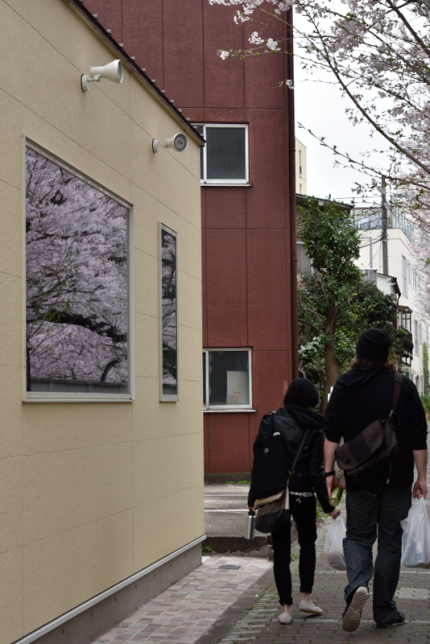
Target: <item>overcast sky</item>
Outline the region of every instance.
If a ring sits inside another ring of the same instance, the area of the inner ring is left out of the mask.
[[[324,147],[306,131],[299,127],[299,122],[317,134],[324,136],[328,143],[337,145],[338,149],[349,153],[350,157],[362,159],[362,153],[377,147],[375,138],[370,138],[370,129],[365,126],[353,126],[344,111],[349,105],[349,100],[342,97],[338,87],[314,80],[310,82],[303,79],[301,70],[296,71],[295,88],[296,136],[307,148],[307,193],[322,198],[326,197],[349,199],[354,196],[353,190],[356,182],[366,183],[366,178],[356,170],[334,165],[335,157],[331,151]],[[372,155],[372,164],[382,166],[384,161],[383,155]]]
[[[350,157],[362,159],[362,153],[372,149],[386,147],[381,136],[370,137],[371,127],[351,125],[344,110],[352,104],[347,98],[343,98],[338,86],[329,83],[335,78],[319,71],[310,76],[310,72],[303,73],[296,59],[295,70],[295,95],[296,137],[307,147],[307,190],[308,194],[324,198],[330,196],[337,199],[341,198],[350,200],[354,195],[355,182],[365,183],[366,179],[358,171],[334,165],[335,158],[332,152],[323,146],[307,132],[299,127],[300,122],[316,134],[324,136],[328,143],[337,145],[338,149],[349,153]],[[384,155],[372,155],[372,165],[383,167]],[[296,25],[298,17],[296,13]]]

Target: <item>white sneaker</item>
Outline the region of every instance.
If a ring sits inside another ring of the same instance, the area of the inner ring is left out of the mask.
[[[322,614],[323,610],[319,607],[314,604],[313,602],[305,600],[301,600],[299,604],[299,610],[308,613],[316,615]]]
[[[293,619],[291,614],[286,612],[282,612],[279,616],[278,619],[280,624],[287,625],[292,623]]]

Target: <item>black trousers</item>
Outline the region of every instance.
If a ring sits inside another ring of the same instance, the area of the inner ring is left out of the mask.
[[[315,542],[317,537],[316,526],[316,504],[315,497],[301,497],[290,494],[290,512],[297,524],[298,538],[300,549],[299,566],[300,592],[311,593],[313,588],[316,558]],[[279,601],[281,605],[293,603],[292,596],[292,585],[290,568],[291,554],[291,527],[290,523],[271,533],[274,553],[274,575],[279,597]]]

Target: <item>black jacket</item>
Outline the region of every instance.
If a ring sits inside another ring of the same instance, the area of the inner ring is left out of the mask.
[[[286,465],[286,472],[290,469],[303,436],[303,432],[310,432],[290,482],[290,491],[305,492],[316,492],[324,512],[331,513],[334,509],[329,505],[325,479],[323,473],[323,449],[325,418],[301,406],[290,404],[272,413],[264,416],[260,425],[259,434],[266,432],[271,428],[273,421],[273,429],[281,434],[282,442],[280,448],[284,450]],[[253,506],[257,497],[255,486],[252,481],[248,499],[248,505]],[[260,437],[256,436],[256,443]]]
[[[346,442],[356,436],[373,421],[387,418],[392,408],[394,385],[394,373],[387,371],[382,365],[374,366],[367,365],[350,370],[341,376],[335,384],[326,412],[326,437],[330,442],[339,443],[342,436]],[[414,464],[412,450],[426,450],[427,424],[423,407],[416,387],[412,381],[403,376],[403,378],[397,410],[399,421],[396,427],[396,433],[399,445],[399,455],[393,464],[389,487],[400,488],[412,485]],[[364,486],[347,480],[347,489],[354,490],[384,486],[386,482],[389,466],[387,465],[380,474],[373,478]]]

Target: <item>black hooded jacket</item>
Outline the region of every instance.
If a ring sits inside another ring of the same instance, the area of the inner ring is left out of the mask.
[[[326,412],[327,425],[325,430],[327,440],[338,444],[343,436],[345,443],[355,437],[372,422],[378,419],[386,419],[391,411],[394,391],[394,373],[389,371],[382,365],[367,365],[350,370],[342,375],[335,384]],[[413,450],[426,450],[427,424],[423,407],[416,387],[412,381],[404,376],[397,407],[398,421],[395,426],[399,447],[399,455],[393,463],[389,487],[400,488],[410,486],[413,481]],[[384,486],[386,482],[389,466],[387,465],[380,474],[373,478],[364,486],[347,480],[347,489],[353,490]]]
[[[334,509],[329,505],[325,479],[323,473],[323,446],[324,436],[323,431],[326,421],[322,416],[304,407],[292,403],[274,412],[266,415],[262,419],[254,447],[265,432],[272,431],[280,433],[280,440],[279,449],[283,449],[286,463],[286,472],[290,469],[299,446],[303,437],[303,432],[309,433],[293,475],[290,480],[290,491],[305,492],[311,492],[315,491],[325,513],[331,513]],[[252,480],[247,504],[252,507],[259,495]]]

